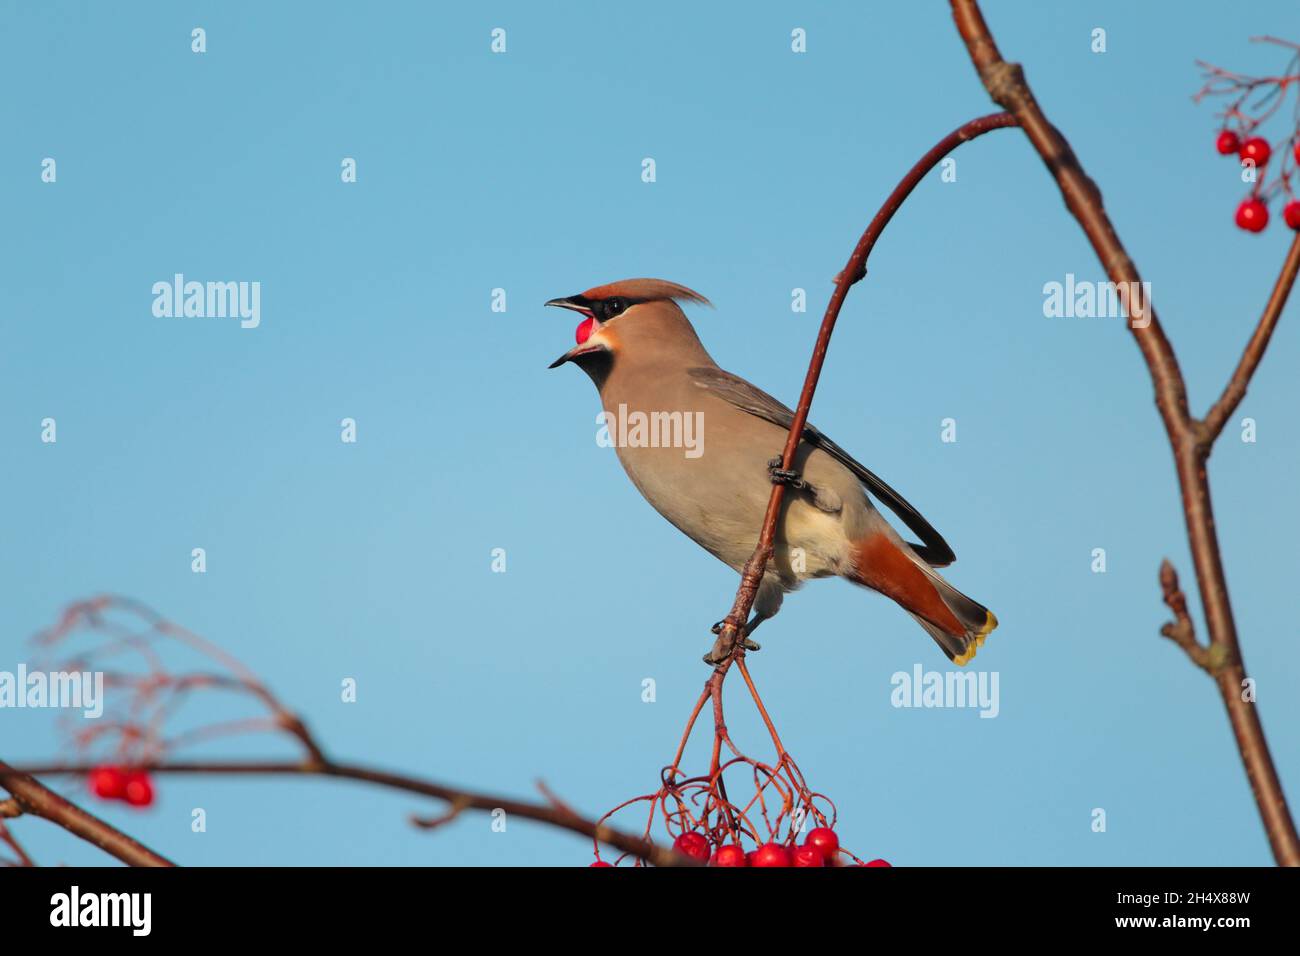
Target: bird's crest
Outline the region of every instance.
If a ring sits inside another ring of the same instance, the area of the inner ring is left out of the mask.
[[[669,300],[693,302],[712,307],[710,301],[698,293],[684,286],[664,280],[648,278],[636,278],[622,280],[592,288],[581,294],[586,298],[592,300],[602,300],[617,296],[644,302]]]

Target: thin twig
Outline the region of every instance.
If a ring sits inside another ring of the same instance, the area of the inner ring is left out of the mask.
[[[1161,633],[1182,648],[1195,665],[1211,673],[1208,649],[1199,643],[1195,636],[1194,626],[1189,614],[1184,593],[1181,591],[1176,571],[1167,559],[1161,562],[1159,577],[1163,598],[1166,604],[1174,614],[1174,620],[1162,626]]]
[[[0,812],[0,841],[10,848],[15,856],[15,861],[11,863],[5,860],[6,865],[15,865],[21,867],[36,867],[35,863],[4,822],[4,817],[18,815]],[[2,801],[6,804],[14,801]],[[21,813],[21,809],[16,812]]]
[[[1300,270],[1300,233],[1297,233],[1291,244],[1279,275],[1263,313],[1223,393],[1207,413],[1204,422],[1204,441],[1211,444],[1218,438],[1228,420],[1244,397],[1249,383],[1260,363]]]

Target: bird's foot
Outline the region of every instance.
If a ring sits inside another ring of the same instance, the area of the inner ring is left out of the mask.
[[[724,642],[721,633],[726,622],[725,619],[712,626],[711,630],[718,638],[710,652],[703,656],[703,661],[710,666],[716,666],[724,662],[730,656],[734,643]],[[736,641],[747,651],[761,651],[761,646],[743,633],[737,636]]]
[[[799,472],[782,468],[783,458],[779,456],[768,461],[768,469],[770,478],[773,484],[783,484],[795,490],[804,490],[810,486],[803,480]]]

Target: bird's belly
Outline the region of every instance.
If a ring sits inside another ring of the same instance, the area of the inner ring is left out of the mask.
[[[691,539],[731,567],[739,571],[755,550],[772,488],[763,465],[752,479],[730,470],[720,473],[701,464],[702,459],[685,459],[679,450],[618,448],[619,457],[630,479],[655,510]],[[795,587],[799,580],[841,573],[849,548],[839,515],[820,511],[803,496],[787,492],[787,503],[778,526],[772,569],[787,587]]]

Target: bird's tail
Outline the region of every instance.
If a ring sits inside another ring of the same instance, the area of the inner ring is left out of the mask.
[[[882,533],[872,532],[854,545],[853,567],[845,576],[849,580],[877,591],[892,599],[910,613],[932,637],[948,657],[960,666],[968,663],[998,623],[994,613],[957,590],[913,553],[906,545]]]

